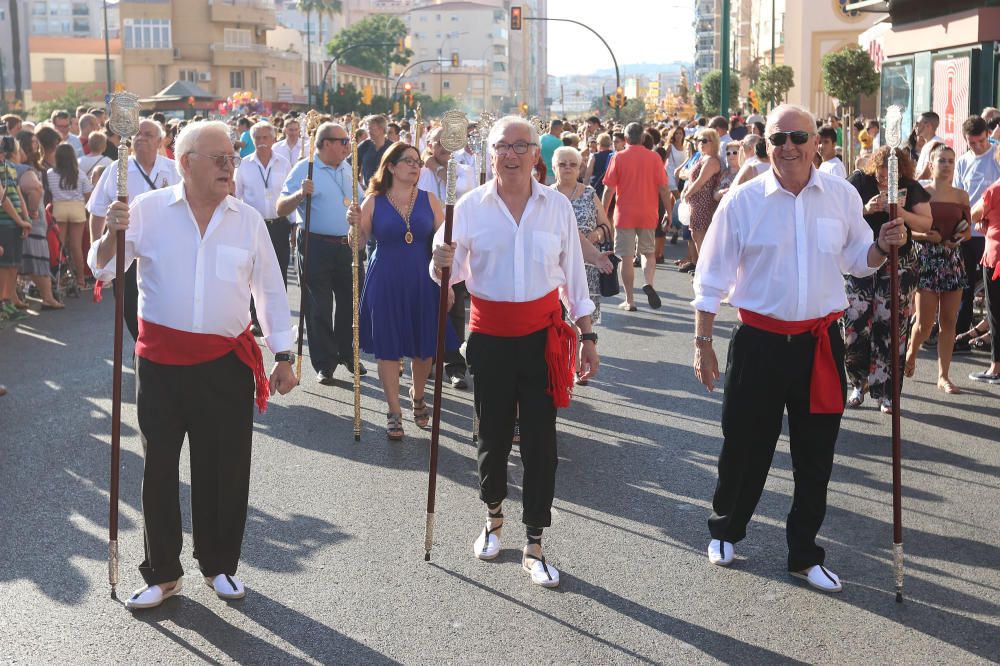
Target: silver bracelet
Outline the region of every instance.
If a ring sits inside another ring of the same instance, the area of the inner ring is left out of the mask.
[[[694,335],[694,342],[706,342],[710,343],[714,341],[712,336],[706,336]]]

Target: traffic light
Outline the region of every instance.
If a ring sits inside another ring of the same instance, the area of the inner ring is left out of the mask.
[[[529,110],[529,103],[525,102],[521,104],[521,110],[524,115],[527,115]]]
[[[460,66],[460,58],[458,52],[453,52],[451,55],[451,67],[456,68]]]
[[[323,95],[323,103],[324,107],[328,107],[329,105],[329,92],[324,90]],[[341,94],[343,94],[342,91]]]
[[[522,29],[522,10],[521,6],[512,6],[510,10],[510,29],[513,31]]]
[[[374,94],[373,89],[371,85],[365,85],[363,89],[361,99],[362,103],[369,106],[372,102]]]
[[[616,108],[617,102],[617,97],[613,94],[609,94],[607,97],[609,108]]]
[[[187,103],[189,107],[193,109],[195,104],[195,99],[192,95],[187,98]]]
[[[754,112],[759,111],[759,101],[756,92],[752,89],[750,89],[748,97],[748,101],[749,105]]]
[[[400,37],[397,42],[397,53],[401,55],[405,54],[406,48],[406,41],[405,37]]]
[[[627,99],[624,94],[624,90],[622,86],[618,86],[615,93],[616,99],[616,108],[624,108]]]

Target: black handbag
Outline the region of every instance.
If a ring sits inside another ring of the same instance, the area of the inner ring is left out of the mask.
[[[612,252],[609,257],[614,269],[610,274],[599,273],[599,286],[601,297],[612,297],[618,295],[621,290],[618,275],[618,266],[622,259],[613,253],[613,243],[611,232],[608,226],[604,224],[601,224],[596,227],[602,232],[603,240],[596,245],[601,252]]]

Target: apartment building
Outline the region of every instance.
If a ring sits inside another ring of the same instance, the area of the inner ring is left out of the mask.
[[[301,53],[267,46],[267,33],[277,27],[276,8],[272,0],[123,0],[120,7],[124,79],[128,89],[143,97],[149,97],[177,80],[192,82],[221,100],[235,92],[250,91],[264,103],[277,102],[280,90],[286,96],[304,99],[304,84]]]
[[[108,35],[118,37],[119,24],[118,3],[99,0],[30,0],[30,14],[22,16],[21,21],[27,21],[32,36],[103,38],[105,18],[104,12],[106,6],[107,11]]]
[[[79,37],[53,37],[32,35],[29,39],[30,65],[32,74],[30,103],[26,106],[63,96],[70,87],[89,95],[89,100],[95,104],[103,102],[107,89],[107,59],[105,55],[105,43],[103,38]],[[119,39],[110,39],[112,81],[116,80],[121,70],[121,45]]]

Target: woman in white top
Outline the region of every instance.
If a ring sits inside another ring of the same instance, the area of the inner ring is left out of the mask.
[[[81,288],[85,287],[85,269],[82,239],[86,227],[87,215],[85,203],[94,187],[91,181],[80,172],[75,150],[68,144],[60,144],[55,151],[55,166],[46,173],[48,189],[52,196],[53,216],[58,226],[60,244],[65,247],[69,237],[69,251],[72,261],[77,285]]]

